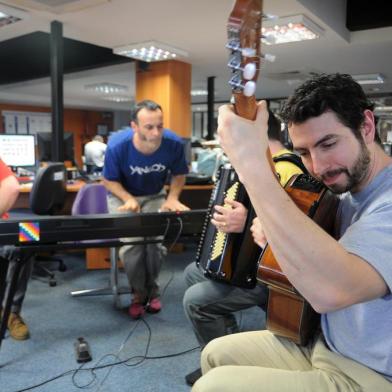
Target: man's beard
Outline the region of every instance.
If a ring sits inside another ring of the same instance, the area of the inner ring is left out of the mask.
[[[323,181],[326,177],[337,175],[341,173],[345,173],[347,178],[347,184],[334,184],[327,186],[333,193],[340,194],[350,191],[355,191],[366,176],[368,172],[370,163],[370,154],[365,145],[363,141],[364,140],[360,140],[361,149],[358,157],[352,166],[351,169],[343,168],[338,169],[329,171],[323,174],[319,180]]]
[[[157,148],[160,146],[162,138],[149,138],[145,135],[141,133],[139,135],[140,140],[144,143],[151,148]]]

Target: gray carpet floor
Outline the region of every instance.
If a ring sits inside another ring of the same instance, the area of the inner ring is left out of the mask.
[[[200,355],[196,340],[182,309],[182,299],[185,289],[182,272],[186,265],[194,260],[195,247],[189,245],[184,253],[170,253],[164,264],[160,277],[160,282],[163,293],[163,310],[157,314],[147,314],[142,320],[134,321],[125,313],[130,301],[130,294],[121,295],[122,309],[115,309],[112,295],[103,296],[71,297],[70,292],[74,290],[108,286],[108,270],[86,271],[83,254],[74,253],[63,256],[68,268],[66,272],[57,272],[57,287],[49,287],[44,278],[31,279],[22,313],[31,330],[31,339],[24,341],[16,341],[7,336],[0,350],[0,391],[11,392],[32,390],[45,392],[50,391],[69,392],[82,390],[113,392],[133,391],[142,392],[190,391],[183,377],[198,367]],[[237,314],[242,330],[260,329],[264,324],[264,314],[258,307]],[[89,342],[93,360],[82,366],[76,362],[74,343],[81,336]],[[125,275],[121,274],[121,283],[126,284]]]

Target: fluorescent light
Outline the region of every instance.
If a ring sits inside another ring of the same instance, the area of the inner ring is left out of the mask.
[[[268,45],[295,42],[306,40],[310,40],[318,38],[324,33],[323,29],[304,15],[295,15],[293,16],[279,18],[264,22],[262,27],[263,43]]]
[[[22,10],[4,5],[0,3],[0,27],[4,27],[4,26],[12,24],[21,20],[29,17],[28,13]]]
[[[116,102],[120,102],[124,103],[127,102],[131,102],[133,101],[132,97],[118,96],[105,96],[107,95],[101,97],[101,98],[108,101]]]
[[[375,74],[364,74],[352,75],[353,79],[357,81],[358,83],[362,85],[377,84],[383,84],[384,82],[384,78],[381,74],[377,73]]]
[[[126,92],[128,89],[128,87],[124,85],[119,85],[119,84],[103,82],[104,83],[97,83],[93,84],[85,85],[85,89],[105,94],[117,94],[122,92]]]
[[[147,62],[150,62],[166,60],[172,60],[180,57],[181,58],[188,57],[188,54],[184,51],[166,44],[155,41],[148,41],[150,42],[137,43],[112,49],[114,54],[120,55],[128,57]]]
[[[392,106],[376,106],[375,109],[375,111],[380,112],[392,112]]]
[[[191,92],[191,96],[206,96],[208,95],[208,91],[207,90],[199,89],[195,89],[197,90],[192,90]]]

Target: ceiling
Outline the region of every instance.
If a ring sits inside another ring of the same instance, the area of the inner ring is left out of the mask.
[[[0,102],[45,105],[50,105],[50,79],[44,74],[36,72],[35,63],[48,62],[47,55],[40,52],[40,45],[31,41],[17,53],[11,50],[11,44],[23,38],[49,37],[51,21],[57,20],[63,24],[64,52],[74,58],[91,57],[92,61],[65,66],[64,87],[64,103],[66,107],[92,108],[110,110],[128,110],[130,103],[104,101],[97,93],[85,90],[84,85],[102,82],[120,84],[129,87],[125,95],[131,100],[135,93],[135,63],[119,56],[112,55],[112,48],[132,43],[155,40],[180,48],[188,53],[186,61],[192,65],[192,89],[206,89],[208,77],[215,76],[215,100],[220,102],[230,100],[230,89],[227,84],[230,74],[226,66],[228,54],[225,48],[227,19],[234,4],[232,0],[14,0],[0,0],[0,11],[2,4],[15,7],[27,13],[27,19],[0,28],[0,48],[4,45],[8,50],[0,50]],[[370,94],[389,95],[392,91],[392,25],[389,1],[373,0],[370,8],[369,2],[360,0],[264,0],[264,12],[281,17],[298,14],[304,14],[323,29],[323,35],[316,40],[263,47],[263,51],[277,56],[275,62],[263,64],[255,93],[258,98],[279,98],[288,96],[293,89],[313,72],[339,72],[355,74],[381,73],[387,82],[382,85],[370,85],[365,87]],[[207,97],[193,97],[192,103],[205,102]],[[346,5],[349,6],[348,18],[350,30],[346,27]],[[81,50],[76,41],[89,44]],[[15,72],[18,67],[14,64],[22,64],[21,71]],[[368,5],[362,10],[361,3]],[[21,74],[20,78],[15,78],[15,74]],[[79,48],[74,51],[65,48]]]

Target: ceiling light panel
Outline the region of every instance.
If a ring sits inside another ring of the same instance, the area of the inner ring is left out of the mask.
[[[263,37],[262,42],[268,45],[288,43],[316,39],[320,37],[323,33],[323,29],[304,15],[295,15],[293,16],[273,19],[269,21],[263,22],[262,33]]]
[[[107,101],[118,102],[118,103],[133,102],[133,101],[132,97],[118,96],[104,95],[106,96],[102,96],[101,98]]]
[[[128,91],[128,87],[127,86],[113,83],[102,82],[104,83],[97,83],[93,84],[85,85],[85,89],[88,90],[93,91],[104,94],[116,94]]]
[[[114,54],[120,55],[136,59],[142,61],[149,62],[169,60],[188,57],[188,54],[184,51],[166,44],[155,41],[148,41],[150,42],[137,43],[115,48],[113,50]]]
[[[376,73],[372,74],[362,74],[352,75],[353,79],[357,81],[359,84],[364,85],[379,84],[383,84],[384,82],[384,76],[379,73]]]
[[[4,5],[0,3],[0,27],[3,27],[17,22],[27,18],[30,17],[28,13],[22,10]]]

